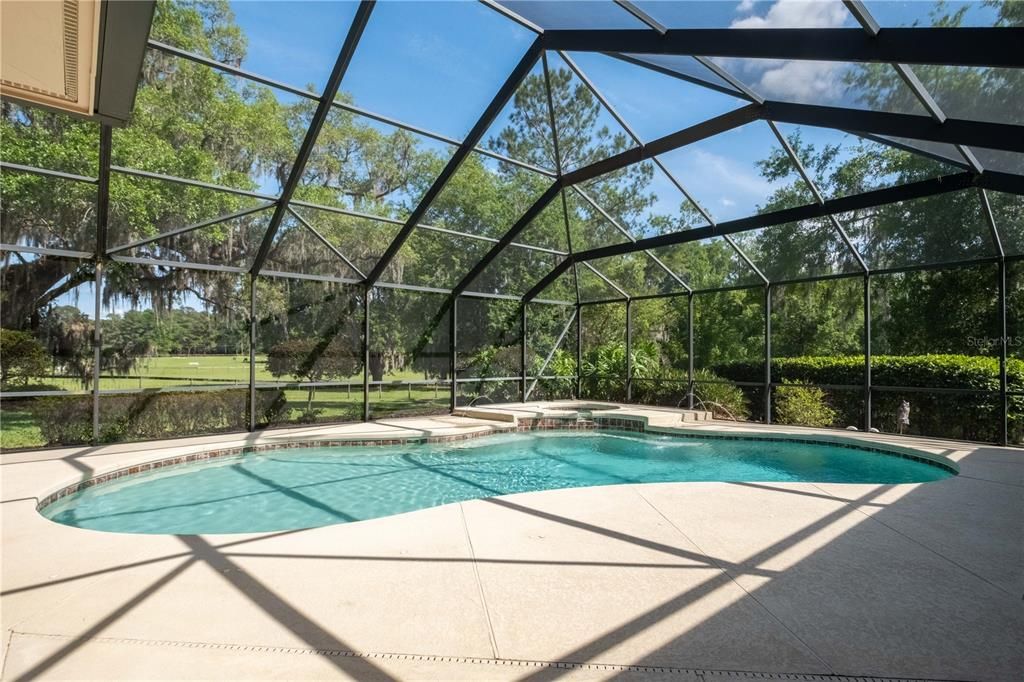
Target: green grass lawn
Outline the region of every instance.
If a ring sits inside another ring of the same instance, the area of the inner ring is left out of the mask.
[[[249,378],[248,356],[207,355],[189,356],[164,356],[141,359],[129,374],[116,377],[102,375],[100,381],[100,389],[138,389],[228,383],[248,384]],[[256,371],[256,382],[287,381],[299,381],[297,377],[289,376],[274,377],[266,368],[266,356],[257,356]],[[75,378],[44,378],[39,379],[37,383],[66,390],[83,390],[82,382]],[[415,371],[403,371],[388,374],[384,381],[423,380],[423,374]],[[331,381],[350,381],[357,384],[362,383],[362,373],[346,378],[332,378]],[[31,384],[23,390],[32,390]]]
[[[117,377],[101,376],[100,389],[156,388],[160,387],[197,385],[215,383],[236,383],[247,384],[249,380],[248,356],[204,355],[190,356],[164,356],[141,359],[129,374]],[[297,377],[289,376],[274,377],[266,368],[266,356],[257,356],[256,369],[257,382],[270,381],[299,381]],[[44,379],[39,382],[57,386],[66,390],[78,390],[82,388],[81,382],[74,378]],[[407,371],[389,374],[384,380],[423,380],[422,374],[414,371]],[[331,381],[343,381],[362,382],[362,373],[346,378],[332,378]]]
[[[233,383],[247,385],[249,378],[249,365],[245,356],[181,356],[152,358],[139,362],[130,378],[101,377],[100,389],[146,389],[222,383],[227,387]],[[450,392],[446,386],[418,386],[384,385],[370,387],[371,418],[381,418],[392,415],[446,411]],[[360,419],[362,414],[362,374],[347,379],[353,383],[351,387],[317,388],[310,406],[314,413],[312,419],[318,422],[342,421]],[[23,408],[30,399],[7,399],[4,403],[0,419],[0,449],[38,447],[48,445],[31,410]],[[309,418],[305,415],[309,395],[307,389],[287,389],[284,393],[288,408],[285,418],[274,425],[296,423]],[[58,388],[81,391],[83,387],[79,381],[69,378],[40,378],[39,388]],[[295,379],[291,377],[274,377],[266,371],[263,358],[258,358],[256,381],[286,381]],[[389,374],[384,380],[389,382],[422,380],[422,374],[414,371]],[[167,436],[181,436],[190,434],[175,432]],[[33,390],[31,384],[22,390]],[[103,419],[101,401],[101,425]]]
[[[0,448],[6,449],[13,448],[37,447],[46,444],[42,434],[31,413],[25,410],[10,410],[5,407],[0,415]]]

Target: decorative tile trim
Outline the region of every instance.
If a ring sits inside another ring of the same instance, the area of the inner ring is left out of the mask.
[[[915,461],[939,467],[953,474],[959,474],[959,469],[953,464],[937,456],[933,458],[927,456],[914,454],[893,448],[878,447],[864,442],[855,442],[850,440],[840,439],[832,440],[809,437],[769,434],[760,435],[750,434],[726,434],[718,433],[714,434],[702,433],[682,432],[669,428],[655,428],[651,433],[681,438],[708,440],[728,440],[786,442],[833,447],[858,450],[887,455]]]
[[[46,633],[25,632],[13,630],[14,635],[20,637],[55,640],[69,642],[89,642],[149,647],[200,649],[239,652],[251,657],[265,654],[339,657],[394,662],[422,662],[454,665],[523,668],[615,672],[638,672],[674,678],[737,680],[748,681],[752,679],[785,682],[949,682],[931,678],[899,678],[868,676],[841,676],[826,674],[714,670],[637,664],[594,663],[508,658],[486,658],[457,655],[363,652],[340,649],[263,645],[185,640],[164,640],[118,637],[79,637]],[[509,676],[493,674],[503,679]]]
[[[591,418],[563,417],[554,417],[547,416],[536,418],[518,418],[516,430],[520,432],[542,430],[568,430],[572,431],[613,430],[636,432],[644,432],[646,428],[646,418],[639,416],[633,418],[623,417],[611,417],[595,416]]]
[[[460,442],[503,433],[542,431],[588,431],[611,430],[638,433],[651,433],[685,439],[789,442],[860,450],[903,458],[939,467],[956,475],[960,472],[956,466],[942,460],[845,440],[830,440],[768,434],[763,435],[683,432],[670,427],[648,429],[647,418],[641,415],[625,416],[595,416],[587,418],[572,416],[517,418],[514,426],[490,428],[472,432],[437,436],[413,436],[402,438],[382,438],[316,439],[258,444],[203,451],[117,469],[64,487],[43,497],[36,506],[39,511],[59,500],[89,488],[150,471],[191,463],[277,450],[317,447],[369,447]]]
[[[186,454],[175,457],[124,467],[66,486],[43,497],[36,507],[39,511],[65,497],[95,486],[112,482],[125,477],[165,468],[192,463],[239,456],[261,452],[314,447],[366,447],[435,443],[449,443],[469,440],[500,433],[514,432],[512,427],[489,428],[490,429],[464,433],[434,436],[413,436],[401,438],[359,438],[339,439],[335,438],[300,440],[231,447]]]

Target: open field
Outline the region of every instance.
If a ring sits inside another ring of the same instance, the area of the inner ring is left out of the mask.
[[[306,422],[355,421],[362,418],[362,387],[353,385],[350,392],[347,388],[318,388],[310,403],[307,389],[289,389],[282,392],[287,403],[285,418],[274,421],[273,426],[302,423]],[[447,412],[449,395],[447,387],[385,386],[370,388],[371,418],[382,418],[393,415]],[[32,409],[19,409],[21,401],[6,400],[0,418],[0,448],[6,449],[38,447],[49,444]],[[104,396],[101,400],[101,430],[105,424]],[[157,418],[143,410],[136,418],[141,419]],[[198,433],[167,433],[165,437],[194,435]],[[240,424],[244,424],[246,416],[241,413],[236,416]],[[148,392],[139,395],[138,404],[143,404]],[[77,400],[90,401],[91,396],[77,396]],[[197,396],[212,395],[204,392],[191,394]],[[215,429],[217,430],[241,430],[241,428]],[[312,417],[305,417],[308,408]],[[24,402],[38,399],[28,398]]]
[[[137,389],[229,383],[249,384],[249,368],[248,357],[243,355],[195,355],[191,356],[167,356],[144,358],[127,375],[101,376],[100,389]],[[276,377],[266,370],[266,357],[258,354],[256,366],[256,380],[260,382],[283,381],[300,381],[297,377],[288,375]],[[40,378],[39,383],[58,387],[65,390],[80,390],[84,387],[77,378]],[[386,375],[385,380],[423,380],[423,374],[413,371],[402,371]],[[350,381],[361,384],[362,373],[346,378],[331,378],[332,381]]]
[[[100,383],[101,390],[156,389],[210,385],[223,385],[225,389],[236,390],[246,388],[249,380],[249,365],[247,356],[175,356],[147,358],[139,362],[130,376],[102,377]],[[332,381],[351,382],[351,386],[317,388],[311,399],[307,388],[287,389],[283,393],[287,406],[281,419],[274,421],[274,425],[312,421],[343,421],[360,419],[362,415],[362,374]],[[399,384],[370,386],[371,417],[380,417],[413,412],[442,411],[447,409],[449,394],[447,386],[413,386]],[[0,448],[42,447],[47,441],[32,410],[20,408],[33,398],[5,400],[0,418]],[[83,386],[78,379],[45,377],[23,390],[60,389],[68,391],[83,391]],[[297,381],[295,377],[274,377],[265,369],[265,358],[258,356],[256,378],[258,382]],[[385,382],[423,381],[423,375],[413,370],[387,374]],[[104,425],[104,396],[101,400],[101,430]],[[146,410],[141,409],[136,419],[147,419]],[[90,400],[89,396],[68,397],[72,400]],[[140,397],[138,403],[142,405],[145,399]]]

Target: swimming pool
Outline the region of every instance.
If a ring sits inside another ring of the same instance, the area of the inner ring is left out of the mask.
[[[366,447],[298,448],[271,450],[158,469],[84,489],[42,508],[40,513],[54,521],[71,526],[116,532],[194,534],[274,531],[314,527],[370,519],[464,500],[539,490],[630,483],[698,481],[904,483],[935,481],[954,474],[940,465],[858,448],[783,440],[692,438],[631,433],[553,431],[497,435],[458,443]]]

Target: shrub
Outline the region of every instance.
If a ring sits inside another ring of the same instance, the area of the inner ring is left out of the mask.
[[[883,431],[894,431],[896,408],[902,399],[910,400],[912,408],[909,433],[978,441],[998,441],[1000,437],[999,362],[997,358],[959,355],[921,355],[917,356],[872,356],[872,385],[877,386],[965,389],[987,393],[967,393],[955,394],[921,391],[910,392],[875,390],[872,396],[873,425]],[[805,384],[841,384],[860,386],[863,382],[864,360],[862,356],[807,356],[772,359],[772,379],[776,382],[793,382]],[[841,424],[860,424],[863,394],[859,389],[829,391],[831,406],[838,413],[837,422]],[[763,364],[756,362],[730,362],[713,367],[717,374],[735,381],[763,381]],[[1010,396],[1008,415],[1011,442],[1021,442],[1024,437],[1024,396]],[[1010,359],[1007,364],[1008,386],[1010,392],[1024,392],[1024,360]]]
[[[37,445],[69,445],[84,444],[92,441],[92,409],[93,399],[91,395],[57,396],[42,397],[26,400],[22,407],[31,415],[32,421],[39,430],[44,442]]]
[[[0,328],[0,385],[5,391],[26,386],[31,379],[46,375],[48,372],[50,361],[44,346],[28,332],[10,329]]]
[[[582,364],[581,397],[601,400],[624,401],[626,397],[627,360],[624,343],[608,343],[597,347],[584,355]],[[633,345],[631,357],[633,382],[653,377],[659,371],[657,351],[653,345],[645,343],[638,343]]]
[[[827,401],[826,392],[819,388],[794,385],[790,382],[786,381],[784,386],[779,387],[775,390],[772,403],[774,414],[774,420],[778,423],[814,427],[825,427],[835,425],[838,416],[835,410],[831,408]]]
[[[152,392],[106,395],[101,398],[100,442],[115,442],[155,439],[231,431],[244,431],[248,425],[248,389],[219,391],[189,392]],[[35,398],[25,405],[41,433],[46,445],[66,445],[86,443],[92,441],[92,396],[54,397]]]
[[[233,390],[192,392],[149,392],[103,396],[101,400],[100,441],[107,442],[155,439],[179,436],[245,430],[248,425],[248,389],[234,389]]]
[[[694,372],[695,388],[695,407],[710,410],[715,418],[724,419],[747,420],[750,415],[749,405],[746,397],[740,387],[730,383],[720,383],[724,379],[705,369],[699,369]]]
[[[549,400],[570,399],[575,397],[576,389],[576,363],[575,354],[558,348],[553,354],[550,362],[544,370],[544,375],[550,377],[560,377],[551,379],[539,378],[530,395],[530,400]],[[539,372],[542,368],[538,359],[536,366],[531,369],[531,374]]]

